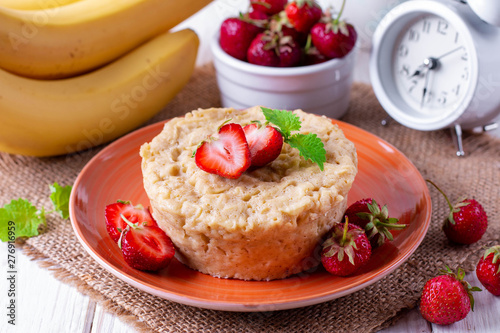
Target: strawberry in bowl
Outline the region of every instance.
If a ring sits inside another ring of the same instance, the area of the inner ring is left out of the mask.
[[[322,22],[331,10],[323,10],[317,2],[309,0],[287,1],[280,11],[274,14],[265,13],[258,5],[269,7],[275,6],[275,2],[271,5],[266,1],[253,4],[249,12],[236,15],[228,20],[242,19],[254,27],[228,38],[226,23],[213,39],[210,45],[223,107],[233,107],[237,109],[245,109],[255,105],[255,101],[274,109],[302,109],[307,112],[339,119],[347,112],[353,78],[354,65],[357,52],[357,36],[352,25],[341,19],[342,9],[332,16],[338,20],[338,32],[343,36],[343,26],[349,30],[349,40],[352,45],[349,51],[341,46],[344,51],[342,56],[332,58],[321,53],[322,45],[316,46],[312,37],[312,27]],[[227,51],[228,45],[238,49],[238,56],[233,56],[237,52]],[[310,19],[303,23],[306,16]]]

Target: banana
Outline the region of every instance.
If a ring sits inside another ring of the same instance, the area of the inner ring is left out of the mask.
[[[65,154],[90,148],[110,141],[132,130],[149,119],[164,107],[188,81],[194,68],[199,42],[197,35],[189,29],[161,34],[135,49],[121,58],[95,71],[72,78],[57,80],[39,80],[22,77],[0,70],[0,151],[16,154],[39,156],[51,156]]]
[[[0,67],[16,74],[28,77],[43,79],[54,79],[70,77],[86,72],[106,64],[155,36],[170,29],[209,3],[212,0],[85,0],[61,7],[39,10],[18,10],[0,7]]]
[[[0,6],[14,9],[29,10],[34,10],[52,8],[58,7],[73,3],[81,0],[0,0]]]

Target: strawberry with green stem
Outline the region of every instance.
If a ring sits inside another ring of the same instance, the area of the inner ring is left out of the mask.
[[[487,228],[488,224],[487,214],[481,204],[474,199],[461,198],[456,204],[452,205],[446,194],[434,183],[430,180],[426,180],[431,184],[443,195],[450,209],[449,215],[445,220],[443,226],[443,230],[448,239],[456,243],[463,244],[471,244],[476,242],[481,239]]]
[[[456,274],[447,266],[446,270],[442,270],[443,275],[435,277],[426,282],[422,292],[420,306],[420,311],[423,317],[430,322],[441,325],[448,325],[458,321],[464,319],[474,306],[474,300],[472,292],[481,291],[479,287],[473,287],[467,282],[463,280],[465,273],[462,269],[458,268],[458,274]]]
[[[233,17],[225,19],[220,26],[219,44],[224,51],[231,56],[237,59],[245,61],[247,56],[247,51],[252,41],[258,34],[264,30],[265,21],[261,20],[254,20],[247,16],[241,15],[238,17]]]
[[[302,32],[308,33],[311,28],[321,17],[322,13],[322,9],[316,1],[310,0],[295,0],[288,3],[285,8],[285,12],[289,22],[297,31]]]
[[[485,250],[484,255],[480,259],[477,265],[476,270],[476,274],[478,279],[483,286],[491,293],[496,296],[500,296],[500,245],[495,245]]]
[[[347,276],[352,274],[368,262],[371,256],[371,245],[366,235],[361,228],[348,222],[348,217],[344,224],[336,223],[328,234],[331,235],[323,242],[322,246],[321,261],[325,269],[330,273],[337,276]]]
[[[341,58],[348,54],[355,46],[357,39],[357,33],[353,25],[340,20],[342,14],[345,6],[345,0],[344,0],[341,8],[335,20],[327,10],[321,20],[312,27],[310,32],[313,44],[318,51],[324,56],[329,59],[337,58]]]
[[[285,36],[282,32],[271,30],[267,30],[262,33],[258,34],[252,41],[247,51],[247,59],[249,63],[262,66],[277,67],[292,67],[298,65],[301,60],[302,52],[299,44],[295,42],[291,36]]]
[[[383,245],[387,240],[391,241],[393,240],[393,236],[390,230],[402,230],[408,226],[404,224],[398,224],[399,220],[396,218],[389,217],[388,207],[385,205],[381,208],[379,204],[372,198],[365,198],[357,201],[348,207],[345,213],[345,217],[354,224],[364,229],[368,237],[373,248]]]

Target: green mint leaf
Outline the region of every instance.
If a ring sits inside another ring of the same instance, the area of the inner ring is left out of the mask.
[[[69,185],[64,187],[60,186],[56,181],[54,184],[49,186],[51,192],[50,199],[54,206],[54,210],[61,215],[62,218],[67,219],[69,216],[69,200],[72,188],[73,187]]]
[[[324,168],[323,164],[326,162],[326,150],[324,149],[324,145],[320,138],[315,134],[302,134],[298,133],[291,136],[285,141],[292,147],[298,149],[301,156],[303,156],[306,160],[310,159],[312,162],[317,163],[322,172]]]
[[[261,107],[261,109],[267,121],[277,126],[279,130],[283,136],[285,140],[289,138],[292,131],[298,131],[301,127],[301,123],[300,118],[296,115],[289,111],[272,109]]]
[[[20,237],[31,237],[39,234],[38,228],[42,225],[46,225],[45,212],[43,209],[40,211],[28,201],[24,199],[20,199],[16,200],[13,200],[2,208],[0,208],[0,240],[4,242],[11,241]]]

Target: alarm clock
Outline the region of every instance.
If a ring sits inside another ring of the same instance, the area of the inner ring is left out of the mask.
[[[375,95],[390,117],[409,128],[425,131],[452,128],[458,148],[457,155],[464,155],[462,144],[462,129],[486,129],[494,127],[491,122],[500,112],[500,28],[495,25],[500,21],[498,17],[491,18],[492,9],[486,11],[479,0],[468,0],[473,6],[459,0],[411,0],[400,4],[388,12],[380,22],[373,35],[369,66],[371,81]],[[496,1],[488,1],[489,7],[493,3],[494,10],[499,14],[500,4]],[[488,20],[483,19],[476,13],[488,16]]]

